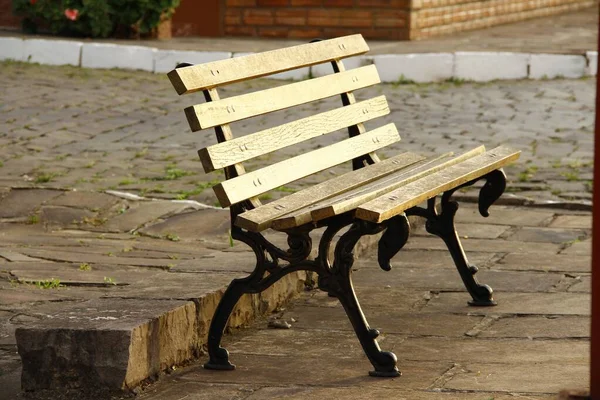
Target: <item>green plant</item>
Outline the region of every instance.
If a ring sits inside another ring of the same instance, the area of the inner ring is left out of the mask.
[[[152,32],[163,20],[168,19],[179,5],[180,0],[64,0],[60,1],[52,0],[13,0],[13,14],[23,17],[22,24],[25,31],[29,33],[36,33],[39,28],[46,29],[56,34],[75,36],[107,37],[111,35],[125,37],[138,36]]]
[[[59,174],[53,173],[49,173],[45,174],[39,174],[35,179],[35,183],[46,183],[51,181]]]
[[[87,263],[81,263],[79,266],[79,270],[82,271],[91,271],[92,269],[91,265]]]
[[[34,285],[40,289],[55,289],[61,287],[60,280],[55,278],[51,278],[49,279],[41,280],[32,282]]]
[[[180,238],[175,234],[171,233],[167,233],[165,236],[166,239],[172,241],[176,242],[180,240]]]
[[[104,277],[103,279],[105,284],[116,285],[118,284],[114,281],[114,279],[110,277],[109,277]]]
[[[397,81],[392,84],[395,86],[411,84],[413,84],[416,82],[413,80],[409,79],[404,76],[404,74],[401,74]]]
[[[518,181],[521,182],[526,182],[530,181],[538,170],[538,167],[534,166],[529,166],[518,175]]]
[[[575,181],[579,180],[579,174],[576,172],[565,172],[560,174],[568,180],[566,181]]]

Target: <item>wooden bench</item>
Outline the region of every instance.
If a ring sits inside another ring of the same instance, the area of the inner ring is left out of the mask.
[[[360,34],[199,65],[181,64],[167,75],[179,95],[202,91],[206,102],[186,108],[184,112],[193,131],[214,127],[218,143],[200,150],[199,155],[206,173],[223,168],[226,180],[213,187],[221,205],[230,208],[232,237],[249,245],[256,255],[256,268],[249,277],[232,281],[217,308],[210,327],[208,342],[209,361],[204,368],[223,370],[235,369],[220,342],[229,316],[239,298],[245,293],[260,293],[289,273],[300,270],[314,271],[318,276],[318,287],[341,302],[374,369],[370,374],[376,376],[398,376],[397,359],[393,353],[381,351],[376,340],[379,332],[369,327],[353,290],[351,279],[354,246],[362,236],[383,232],[378,244],[378,262],[385,271],[391,269],[390,260],[406,243],[409,233],[408,215],[425,217],[427,231],[440,237],[446,244],[475,306],[494,306],[491,287],[478,283],[474,276],[478,269],[468,262],[454,227],[454,217],[459,205],[450,198],[455,191],[483,179],[485,183],[480,190],[479,211],[483,216],[504,191],[506,179],[501,167],[518,158],[520,152],[503,146],[487,151],[482,146],[457,156],[450,153],[430,158],[407,152],[382,161],[374,152],[401,139],[393,122],[367,132],[363,123],[389,114],[389,109],[384,95],[357,103],[352,91],[380,83],[375,65],[370,65],[346,71],[341,59],[366,53],[369,48]],[[304,104],[341,94],[342,107],[237,138],[233,137],[229,123]],[[324,76],[220,100],[216,87],[322,63],[331,63],[334,73]],[[242,162],[347,127],[350,138],[246,173]],[[351,160],[354,170],[263,205],[257,196],[299,179]],[[260,232],[269,228],[286,233],[289,249],[282,249],[269,242]],[[316,256],[311,256],[312,242],[309,232],[324,227]],[[337,241],[334,251],[330,253],[331,243],[336,234],[346,227],[351,227]]]

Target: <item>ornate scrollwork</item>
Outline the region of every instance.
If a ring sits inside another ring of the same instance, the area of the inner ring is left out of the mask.
[[[386,221],[385,224],[388,227],[378,242],[378,263],[381,268],[386,271],[390,271],[392,267],[390,261],[404,246],[409,238],[410,230],[410,225],[406,214],[401,214]]]

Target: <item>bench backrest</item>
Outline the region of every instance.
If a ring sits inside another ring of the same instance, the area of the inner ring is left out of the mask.
[[[379,83],[380,79],[375,66],[371,65],[346,71],[340,59],[366,53],[369,49],[361,34],[344,37],[198,65],[179,67],[167,74],[179,95],[202,91],[207,102],[186,108],[185,113],[192,131],[215,128],[218,143],[200,150],[199,155],[206,173],[224,167],[226,180],[213,188],[223,208],[247,200],[246,209],[261,205],[256,196],[296,180],[351,160],[355,169],[365,164],[379,161],[374,151],[399,140],[399,135],[393,123],[367,132],[362,123],[390,113],[384,95],[356,103],[352,91]],[[229,123],[335,96],[342,95],[342,107],[237,138],[233,137]],[[217,87],[224,85],[327,62],[333,63],[333,74],[223,99],[218,96]],[[344,128],[349,128],[350,138],[328,146],[246,173],[242,162]]]

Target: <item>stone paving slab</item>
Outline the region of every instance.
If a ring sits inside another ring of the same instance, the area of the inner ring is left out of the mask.
[[[408,250],[400,253],[391,272],[381,271],[374,260],[367,258],[355,262],[355,288],[371,325],[381,330],[381,347],[397,351],[404,377],[381,381],[365,376],[369,367],[340,303],[321,292],[309,292],[283,308],[270,307],[274,318],[291,322],[291,330],[266,329],[269,321],[259,319],[251,329],[236,331],[225,340],[239,369],[227,374],[204,370],[197,364],[178,369],[141,392],[141,399],[175,399],[184,387],[189,398],[229,396],[242,399],[280,392],[296,396],[343,391],[341,399],[353,393],[360,398],[370,398],[368,393],[395,393],[394,397],[428,399],[441,392],[449,399],[473,391],[472,398],[501,398],[518,394],[541,399],[565,387],[585,387],[589,323],[589,289],[586,263],[590,254],[575,257],[571,273],[560,266],[566,250],[578,243],[555,243],[555,236],[543,236],[547,242],[513,241],[510,236],[522,228],[492,223],[503,231],[497,239],[465,238],[465,245],[474,249],[471,260],[480,265],[479,279],[494,286],[498,307],[476,309],[465,304],[469,298],[447,254],[436,244],[442,241],[417,229]],[[12,238],[3,251],[0,266],[17,282],[7,282],[0,294],[21,293],[0,310],[8,321],[0,326],[3,344],[14,347],[10,339],[12,332],[44,326],[43,315],[69,316],[69,310],[85,320],[87,304],[130,305],[152,302],[180,304],[195,310],[182,326],[198,320],[190,340],[181,342],[183,353],[201,354],[200,337],[204,335],[220,292],[203,297],[199,294],[227,284],[231,278],[245,273],[235,267],[251,260],[247,251],[221,243],[222,231],[212,231],[210,240],[195,240],[191,233],[180,241],[167,240],[164,235],[142,236],[73,230],[46,231],[36,224],[18,226],[14,223],[5,225]],[[87,287],[75,283],[54,289],[43,289],[18,283],[18,274],[33,276],[63,268],[74,275],[92,273],[88,280],[97,284],[104,271],[123,273],[122,284]],[[250,316],[257,317],[266,298],[281,306],[297,290],[298,277],[290,277],[276,293],[264,293],[262,298],[245,297],[232,318],[232,326],[243,326]],[[528,209],[522,209],[525,228],[558,230],[562,227],[545,228],[552,221],[569,220],[563,216],[580,216],[576,225],[564,229],[569,235],[588,234],[582,214],[571,214],[559,210],[535,211],[536,217],[527,217]],[[36,258],[43,254],[61,258],[87,256],[90,260],[111,259],[110,263],[91,263],[92,271],[80,271],[78,263],[48,260],[40,264],[19,257]],[[513,372],[504,376],[515,365],[535,370],[527,380],[518,380]],[[17,247],[19,234],[26,234],[36,247]],[[167,223],[172,218],[183,221],[180,213],[170,218],[152,220],[147,226]],[[172,361],[148,366],[158,371],[177,363]],[[210,263],[221,259],[222,272],[211,272]],[[30,307],[29,298],[43,305],[37,315]],[[169,259],[175,265],[162,269],[158,264]],[[177,322],[177,318],[167,318],[164,327]],[[117,322],[96,320],[99,327]],[[4,351],[8,365],[18,365]],[[144,270],[132,280],[126,274]],[[517,208],[499,208],[508,214]],[[93,310],[89,318],[103,317]],[[163,255],[182,255],[174,259]],[[173,226],[187,227],[177,221]]]
[[[569,364],[568,368],[564,368],[564,364],[556,363],[547,363],[543,364],[533,363],[525,363],[512,365],[498,364],[470,363],[461,367],[461,374],[455,376],[444,385],[444,389],[453,390],[472,390],[505,392],[522,391],[525,387],[527,393],[544,392],[555,393],[567,387],[583,388],[588,386],[589,364]]]

